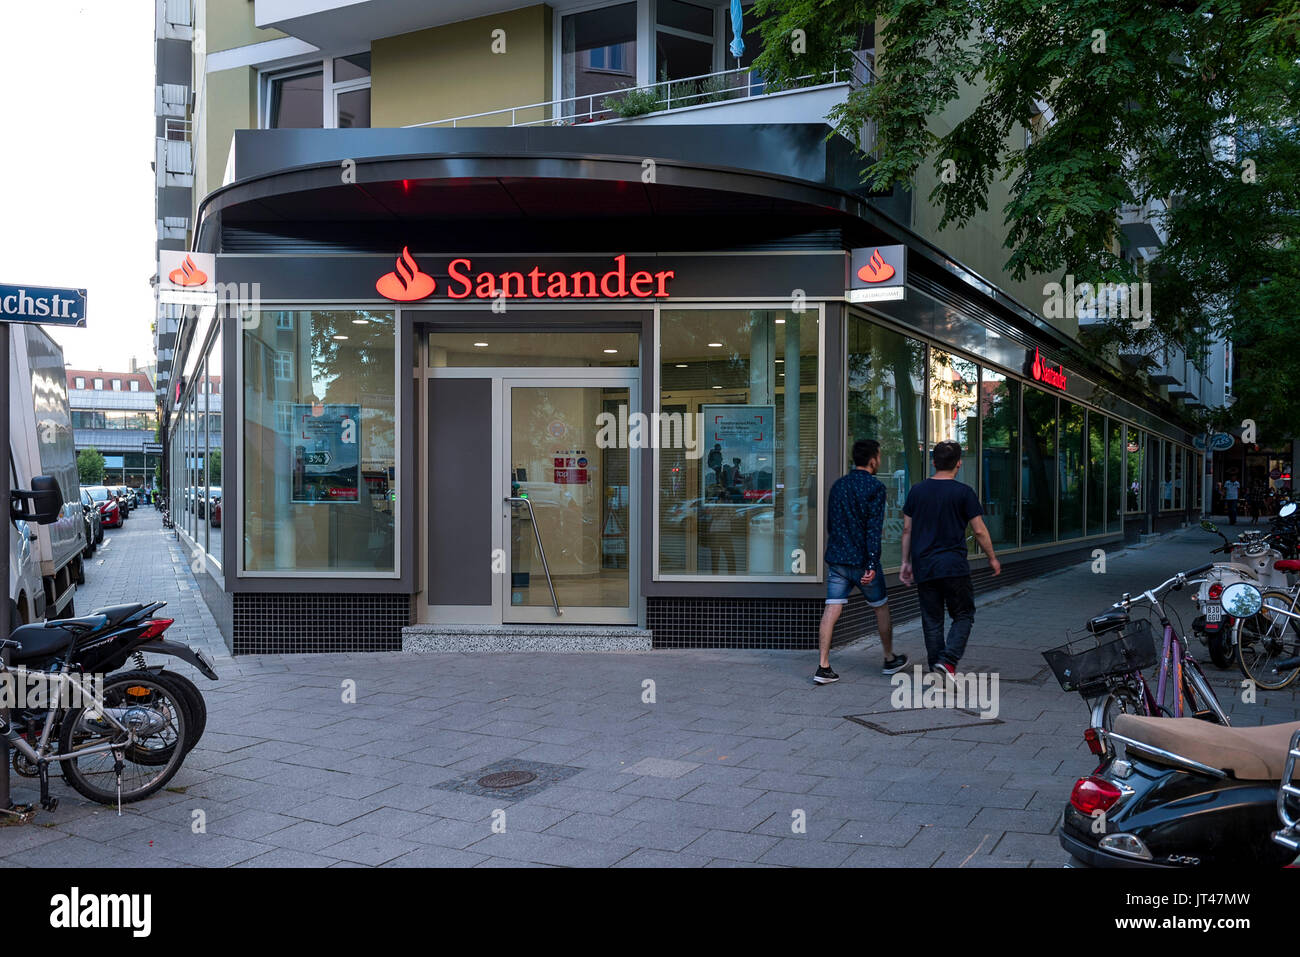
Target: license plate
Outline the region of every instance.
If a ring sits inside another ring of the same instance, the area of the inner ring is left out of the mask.
[[[1214,604],[1207,604],[1205,610],[1206,622],[1220,622],[1222,618],[1222,606],[1216,603]]]

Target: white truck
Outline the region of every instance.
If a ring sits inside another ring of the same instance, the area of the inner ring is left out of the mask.
[[[56,521],[47,525],[30,524],[27,529],[32,550],[31,560],[40,574],[41,592],[24,596],[13,591],[22,584],[11,570],[11,616],[23,617],[25,611],[28,621],[75,616],[75,585],[85,582],[82,553],[86,544],[78,469],[62,349],[41,327],[33,324],[10,324],[10,407],[11,487],[30,490],[32,477],[42,475],[56,479],[64,502]]]

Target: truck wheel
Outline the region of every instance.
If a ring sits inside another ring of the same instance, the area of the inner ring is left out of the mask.
[[[75,583],[80,586],[85,584],[85,570],[84,561],[80,559],[76,560]]]

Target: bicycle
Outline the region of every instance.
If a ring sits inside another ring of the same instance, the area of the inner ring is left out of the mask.
[[[1297,608],[1300,604],[1300,582],[1287,589],[1272,587],[1260,588],[1262,603],[1258,613],[1234,621],[1232,638],[1237,650],[1238,662],[1243,675],[1264,690],[1280,690],[1291,684],[1300,672],[1295,669],[1279,668],[1279,662],[1300,656],[1300,628],[1297,624]],[[1288,560],[1275,563],[1280,570],[1289,571],[1300,569],[1300,561]]]
[[[1092,701],[1092,728],[1111,732],[1116,714],[1181,717],[1187,714],[1229,726],[1230,722],[1183,637],[1179,636],[1169,619],[1163,599],[1166,594],[1201,582],[1188,580],[1213,568],[1212,563],[1176,575],[1133,599],[1128,592],[1106,612],[1087,622],[1088,638],[1071,641],[1042,653],[1064,691],[1078,691],[1086,701]],[[1164,634],[1160,654],[1156,657],[1148,619],[1131,620],[1130,611],[1138,602],[1146,602],[1158,616]],[[1142,671],[1158,663],[1157,685],[1154,693]],[[1100,640],[1106,635],[1115,635],[1109,641]]]

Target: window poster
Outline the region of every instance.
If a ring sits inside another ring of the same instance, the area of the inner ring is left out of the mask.
[[[361,410],[359,405],[327,404],[294,404],[293,409],[293,468],[292,501],[297,503],[359,502],[360,484],[360,434]]]
[[[701,471],[701,494],[705,502],[742,504],[762,501],[771,502],[775,467],[775,407],[771,405],[705,404],[701,406],[705,428],[705,466]]]

